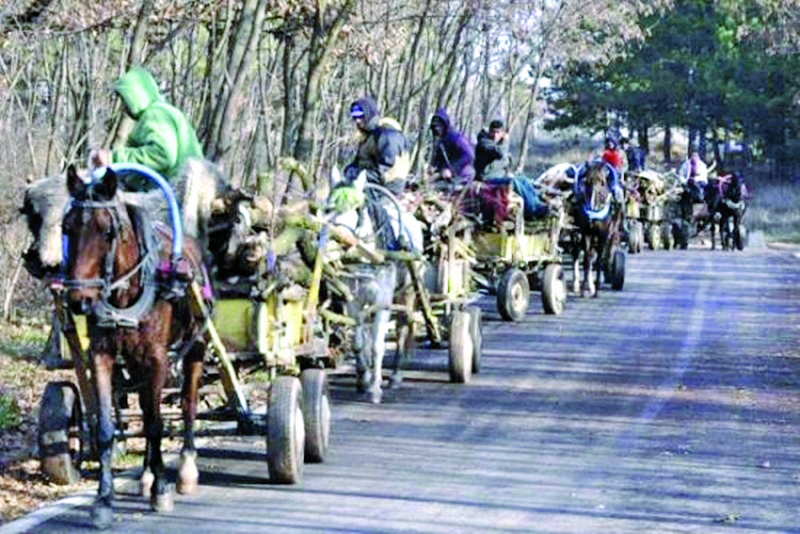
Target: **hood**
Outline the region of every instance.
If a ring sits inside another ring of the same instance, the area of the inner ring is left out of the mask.
[[[372,130],[378,125],[379,113],[377,102],[373,98],[364,96],[353,103],[353,106],[358,105],[364,113],[365,122],[368,130]]]
[[[138,119],[146,108],[155,101],[160,100],[160,93],[157,85],[152,75],[146,69],[139,67],[134,67],[119,79],[115,86],[115,91],[124,101],[134,119]]]
[[[451,128],[451,121],[449,116],[444,108],[440,108],[434,113],[433,118],[438,118],[444,123],[445,127],[445,133],[449,132]]]

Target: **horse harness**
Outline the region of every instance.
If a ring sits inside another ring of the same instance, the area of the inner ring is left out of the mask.
[[[67,289],[74,289],[100,287],[101,297],[92,309],[98,327],[113,327],[134,328],[138,326],[142,317],[151,310],[157,296],[157,287],[155,283],[158,260],[158,241],[153,232],[153,226],[146,213],[137,209],[134,215],[138,220],[134,227],[138,235],[140,259],[136,265],[126,273],[114,279],[114,262],[122,226],[119,214],[119,210],[122,206],[119,200],[80,200],[72,199],[71,207],[80,209],[85,222],[88,217],[88,212],[92,210],[106,210],[112,219],[113,233],[111,241],[111,250],[104,257],[102,277],[86,279],[68,279],[63,282]],[[141,271],[141,293],[133,305],[121,309],[111,304],[110,299],[115,290],[128,288],[130,279]]]

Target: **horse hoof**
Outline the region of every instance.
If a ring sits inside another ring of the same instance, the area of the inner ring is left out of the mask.
[[[155,495],[151,497],[151,508],[154,512],[161,513],[167,513],[174,510],[174,500],[172,492],[167,488],[164,493]]]
[[[403,381],[403,377],[398,374],[394,374],[389,377],[388,388],[390,389],[394,389],[399,388]]]
[[[154,475],[150,469],[145,469],[141,474],[139,483],[140,485],[140,495],[146,498],[150,496],[154,479]]]
[[[178,493],[186,495],[192,494],[197,491],[198,485],[199,474],[196,463],[196,452],[190,453],[181,453],[181,465],[178,472],[177,489]]]
[[[382,399],[382,392],[380,386],[370,388],[369,392],[370,402],[373,404],[380,404]]]
[[[369,371],[357,372],[357,381],[356,385],[358,393],[363,393],[367,392],[372,381],[372,375]]]
[[[96,529],[103,530],[110,528],[113,523],[113,510],[110,504],[101,501],[97,501],[92,505],[91,513],[92,523]]]

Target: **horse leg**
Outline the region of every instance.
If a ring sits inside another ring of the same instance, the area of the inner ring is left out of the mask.
[[[149,373],[148,388],[142,400],[140,396],[144,418],[144,428],[146,439],[151,450],[149,466],[154,478],[150,495],[151,509],[157,512],[170,512],[174,506],[173,498],[165,479],[165,473],[163,459],[161,451],[161,442],[163,430],[163,423],[160,411],[160,402],[167,371],[167,356],[165,347],[159,346],[152,349],[151,367]]]
[[[98,417],[97,446],[100,464],[99,485],[97,497],[93,505],[91,513],[94,525],[99,529],[108,529],[113,523],[113,511],[112,506],[113,494],[112,453],[115,428],[113,418],[112,403],[112,376],[114,360],[113,356],[107,352],[95,352],[92,356],[94,386],[97,395]]]
[[[368,341],[368,335],[366,322],[367,318],[365,313],[359,310],[355,315],[358,319],[357,324],[354,330],[353,343],[353,347],[356,357],[356,388],[359,393],[364,393],[371,381],[369,374],[370,365],[369,362],[369,350],[371,350],[371,345]]]
[[[390,315],[390,310],[386,309],[381,309],[375,313],[373,322],[372,343],[373,360],[372,379],[372,383],[369,388],[370,397],[372,404],[379,404],[382,396],[381,386],[382,378],[382,364],[385,353],[386,337],[388,330]]]
[[[572,251],[573,265],[573,293],[577,295],[581,290],[580,265],[579,267],[580,257],[580,249],[578,245],[574,246]]]
[[[184,380],[182,394],[182,405],[184,429],[184,442],[180,457],[180,463],[178,472],[177,491],[182,494],[191,494],[197,491],[199,474],[196,462],[197,454],[194,441],[194,431],[193,426],[197,411],[198,392],[202,370],[205,345],[198,342],[187,353],[184,358],[183,368],[184,372]]]
[[[734,209],[731,216],[733,220],[733,235],[732,250],[742,250],[742,240],[740,228],[741,221],[741,217],[739,209]]]
[[[588,236],[584,236],[584,246],[583,251],[584,255],[583,264],[583,277],[582,296],[589,296],[594,297],[596,293],[596,289],[593,277],[593,268],[597,263],[596,255],[592,247],[592,239]]]
[[[712,214],[709,219],[710,232],[711,236],[711,249],[712,251],[716,249],[716,228],[718,220],[718,214]],[[722,231],[720,226],[720,235]]]
[[[590,293],[593,298],[598,297],[601,284],[601,276],[605,276],[604,269],[604,265],[606,270],[608,270],[609,262],[605,254],[597,251],[602,251],[604,248],[599,242],[593,250],[592,258],[592,262],[594,278],[594,282],[592,287],[590,287]],[[590,275],[590,282],[592,279]]]
[[[395,353],[394,370],[390,378],[389,385],[390,388],[399,386],[402,381],[402,370],[411,355],[413,348],[414,330],[413,311],[416,295],[412,287],[408,287],[404,292],[403,297],[403,301],[406,311],[401,312],[398,318],[397,327],[398,336]]]
[[[152,460],[152,447],[150,442],[146,439],[142,473],[139,480],[140,490],[140,495],[145,498],[148,498],[151,492],[154,479],[153,473],[150,467]],[[139,398],[142,399],[148,394],[140,389]],[[143,420],[149,419],[144,413],[144,407],[143,410]]]

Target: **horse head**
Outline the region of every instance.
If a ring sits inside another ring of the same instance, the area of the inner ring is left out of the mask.
[[[34,182],[27,187],[24,194],[23,206],[19,209],[33,238],[33,242],[23,255],[24,264],[29,273],[36,278],[43,278],[47,276],[59,274],[63,256],[62,247],[62,219],[69,202],[69,198],[63,174],[41,179]]]
[[[116,174],[109,169],[100,180],[84,180],[72,164],[67,170],[67,188],[70,200],[69,209],[63,220],[63,234],[66,241],[66,264],[65,269],[68,305],[76,313],[89,313],[100,299],[107,298],[115,288],[115,279],[134,269],[140,260],[140,248],[127,210],[117,195],[118,183]],[[139,275],[137,274],[121,285],[118,305],[124,306],[135,297],[139,286]]]
[[[613,169],[606,162],[600,161],[590,163],[587,162],[578,182],[578,192],[577,196],[585,211],[597,213],[602,211],[609,205],[612,195],[611,186]]]
[[[367,180],[366,171],[361,171],[353,182],[349,184],[336,167],[333,167],[329,177],[330,194],[328,198],[328,206],[332,210],[331,219],[331,224],[342,227],[348,230],[357,238],[371,241],[375,238],[371,219],[364,209],[365,199],[364,192]]]
[[[249,276],[256,272],[260,261],[267,254],[267,234],[256,230],[253,213],[257,212],[268,220],[272,218],[272,204],[265,198],[256,199],[251,193],[236,188],[232,188],[213,200],[208,228],[208,262],[217,269],[219,276],[224,278],[232,276]]]
[[[747,197],[747,188],[743,179],[739,173],[733,172],[727,185],[724,196],[728,199],[735,203],[738,203]]]

